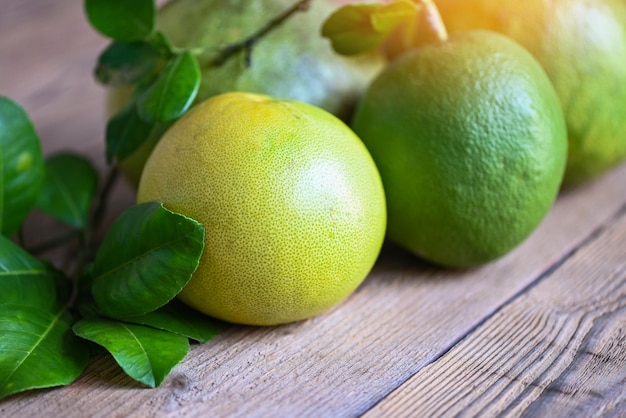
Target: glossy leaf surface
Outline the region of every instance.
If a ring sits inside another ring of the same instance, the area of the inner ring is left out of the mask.
[[[39,209],[53,217],[77,229],[84,229],[89,221],[90,210],[98,185],[98,174],[89,161],[82,157],[74,154],[58,154],[47,159],[45,165],[45,176],[42,188],[36,205]]]
[[[175,120],[188,110],[196,96],[200,87],[201,75],[197,59],[190,52],[185,52],[174,57],[159,74],[156,80],[138,100],[139,115],[147,122],[169,122]]]
[[[100,311],[108,317],[121,318],[146,314],[166,304],[178,294],[187,283],[198,265],[204,245],[204,228],[196,221],[168,210],[160,203],[152,202],[133,206],[121,215],[111,227],[104,239],[94,262],[93,269],[92,295]]]
[[[18,229],[34,205],[40,190],[44,174],[43,158],[39,138],[26,112],[17,104],[5,97],[0,96],[0,233],[10,235]]]
[[[151,387],[159,386],[175,365],[179,363],[186,356],[189,349],[189,343],[186,337],[148,327],[101,319],[92,318],[79,321],[73,328],[76,335],[101,345],[109,351],[123,370],[132,378]]]
[[[157,310],[141,316],[127,318],[126,321],[149,326],[185,336],[201,343],[207,342],[218,334],[221,328],[219,321],[190,308],[177,301],[173,301],[165,306]]]
[[[104,35],[115,40],[128,41],[144,39],[153,33],[156,21],[156,6],[154,0],[85,0],[85,10],[88,18],[93,27]]]
[[[0,398],[29,389],[50,387],[69,384],[79,376],[86,365],[89,355],[85,344],[71,330],[73,319],[63,306],[55,310],[23,305],[0,304]]]

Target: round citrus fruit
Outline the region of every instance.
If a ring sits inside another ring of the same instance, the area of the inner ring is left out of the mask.
[[[195,106],[166,132],[148,160],[138,190],[138,201],[161,201],[170,209],[198,220],[206,229],[205,249],[199,267],[179,297],[184,302],[209,315],[232,322],[256,325],[270,325],[300,320],[323,312],[349,295],[365,278],[378,256],[384,235],[386,220],[385,198],[379,174],[366,148],[355,134],[341,121],[324,110],[307,104],[248,93],[227,93],[212,98]]]
[[[166,4],[158,13],[157,26],[176,47],[205,51],[198,56],[202,73],[202,81],[197,98],[198,102],[215,95],[231,91],[254,92],[309,103],[322,108],[345,120],[349,119],[357,99],[370,81],[382,68],[384,61],[381,55],[374,53],[363,56],[348,58],[334,53],[327,40],[319,34],[323,21],[338,6],[331,0],[317,0],[312,2],[308,9],[296,12],[283,22],[256,40],[252,47],[249,63],[243,50],[218,65],[213,62],[219,49],[243,40],[255,33],[295,4],[295,0],[265,0],[261,1],[239,0],[175,0]],[[156,137],[121,164],[123,171],[132,183],[137,183],[146,159],[159,137]],[[129,92],[122,89],[113,89],[109,99],[111,110],[119,110],[129,97]]]
[[[545,73],[533,57],[517,43],[495,32],[469,31],[454,34],[445,42],[429,44],[406,52],[391,63],[373,82],[356,111],[353,128],[367,146],[379,169],[387,195],[388,213],[388,234],[391,239],[426,259],[439,264],[456,267],[466,267],[488,262],[510,251],[534,230],[552,205],[558,192],[565,165],[567,143],[564,119],[556,94]]]
[[[569,152],[564,183],[568,185],[574,185],[599,175],[626,158],[626,1],[616,0],[436,0],[446,25],[451,32],[475,28],[483,28],[500,32],[516,40],[532,53],[545,69],[559,96],[566,117],[569,140]]]

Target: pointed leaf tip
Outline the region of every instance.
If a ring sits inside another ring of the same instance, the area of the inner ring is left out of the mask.
[[[121,318],[146,314],[159,308],[174,298],[188,282],[198,265],[204,246],[204,229],[201,224],[192,219],[168,210],[160,203],[150,202],[136,205],[126,210],[110,228],[103,241],[96,257],[93,267],[92,295],[101,314],[114,318]]]
[[[101,345],[109,351],[120,366],[130,377],[150,387],[159,386],[177,364],[184,359],[189,350],[189,343],[188,338],[173,333],[139,325],[129,324],[121,322],[93,318],[81,320],[73,326],[73,330],[76,335]]]

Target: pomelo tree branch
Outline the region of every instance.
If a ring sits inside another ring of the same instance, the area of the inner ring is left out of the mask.
[[[211,65],[220,66],[232,56],[242,51],[245,51],[245,60],[248,67],[251,63],[251,56],[252,50],[256,43],[270,32],[275,29],[289,19],[296,13],[308,10],[312,0],[300,0],[282,13],[271,20],[265,25],[247,37],[237,42],[229,44],[219,49],[215,58],[211,61]]]

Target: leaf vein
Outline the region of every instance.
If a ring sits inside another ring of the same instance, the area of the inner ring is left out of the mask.
[[[66,203],[69,209],[72,213],[75,219],[80,219],[80,211],[76,202],[72,197],[74,197],[70,190],[67,188],[67,184],[60,178],[56,172],[52,172],[53,180],[57,185],[61,193],[61,196]]]
[[[0,277],[5,276],[26,275],[38,275],[42,276],[48,273],[46,270],[11,270],[9,271],[0,271]]]
[[[49,325],[32,347],[31,349],[24,352],[25,354],[16,366],[7,376],[0,384],[0,387],[4,387],[10,379],[16,372],[21,366],[24,362],[35,350],[41,343],[50,332],[63,314],[66,310],[66,306],[63,306],[50,323]]]
[[[99,280],[112,274],[145,257],[162,249],[177,243],[178,242],[190,238],[197,229],[198,228],[194,228],[194,230],[188,234],[186,234],[174,240],[169,241],[151,249],[132,258],[133,259],[128,260],[112,269],[105,271],[98,275],[94,277],[94,280]]]

